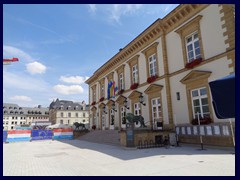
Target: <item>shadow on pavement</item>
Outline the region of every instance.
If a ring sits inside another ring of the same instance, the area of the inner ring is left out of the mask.
[[[204,149],[206,150],[201,150],[200,146],[186,144],[188,145],[180,145],[179,147],[175,146],[160,147],[156,148],[139,149],[133,148],[129,148],[113,145],[103,144],[91,142],[76,139],[74,140],[57,140],[60,142],[65,143],[78,148],[83,149],[87,149],[99,152],[119,159],[124,160],[129,160],[153,156],[159,156],[159,154],[162,159],[166,155],[184,155],[188,156],[195,155],[208,155],[208,154],[212,155],[217,154],[215,155],[224,154],[233,154],[234,150],[235,149],[227,148],[218,149],[217,148],[207,147],[207,145]]]

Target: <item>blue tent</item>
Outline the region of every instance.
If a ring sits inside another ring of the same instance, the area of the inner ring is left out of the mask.
[[[232,75],[229,75],[220,79],[210,82],[209,83],[212,95],[213,102],[213,106],[215,111],[216,116],[220,119],[235,118],[235,74],[230,74]]]

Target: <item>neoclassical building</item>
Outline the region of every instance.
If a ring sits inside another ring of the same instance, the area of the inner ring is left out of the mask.
[[[184,124],[191,123],[197,116],[210,118],[212,123],[219,123],[224,121],[217,118],[214,112],[209,84],[212,81],[230,74],[235,73],[235,9],[233,5],[225,4],[181,4],[162,19],[158,19],[116,54],[95,72],[86,82],[89,86],[90,120],[90,125],[95,125],[100,129],[116,129],[125,128],[125,116],[129,111],[135,115],[142,115],[147,126],[152,129],[172,129],[175,124]],[[117,93],[114,97],[108,98],[108,90],[110,82],[114,82],[118,89]]]
[[[66,124],[71,126],[75,123],[73,122],[85,123],[85,124],[89,123],[89,110],[88,105],[86,105],[84,101],[81,103],[71,101],[63,100],[56,99],[56,101],[54,101],[50,104],[49,109],[49,118],[51,123],[54,124],[58,124],[58,123],[62,124]]]

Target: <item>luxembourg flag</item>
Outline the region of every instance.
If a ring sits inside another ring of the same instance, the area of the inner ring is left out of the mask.
[[[7,142],[11,142],[26,141],[30,141],[31,137],[31,130],[10,130],[8,131]]]
[[[54,136],[54,140],[65,139],[73,139],[73,130],[69,128],[67,129],[54,129],[53,132]]]

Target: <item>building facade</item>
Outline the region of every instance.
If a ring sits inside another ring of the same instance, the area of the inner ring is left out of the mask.
[[[54,124],[58,124],[58,123],[62,124],[66,124],[71,126],[76,122],[87,124],[89,123],[89,109],[88,105],[85,104],[85,102],[79,103],[70,101],[62,100],[57,99],[57,100],[52,102],[49,107],[49,118],[53,125]]]
[[[89,86],[90,120],[90,126],[93,125],[100,129],[116,129],[125,128],[125,117],[127,112],[143,116],[146,125],[152,129],[172,129],[175,124],[188,124],[198,117],[205,119],[210,119],[211,123],[219,123],[225,121],[217,119],[212,104],[212,99],[210,89],[208,83],[219,78],[235,73],[235,9],[233,5],[225,4],[182,4],[177,7],[162,19],[158,19],[98,69],[94,73],[86,82]],[[109,88],[112,83],[119,89],[117,93],[109,98]]]
[[[16,126],[27,125],[31,126],[33,123],[40,122],[49,122],[49,112],[48,108],[41,107],[40,105],[37,107],[32,108],[30,107],[21,107],[16,104],[7,103],[3,103],[3,129],[6,130],[16,129]]]

